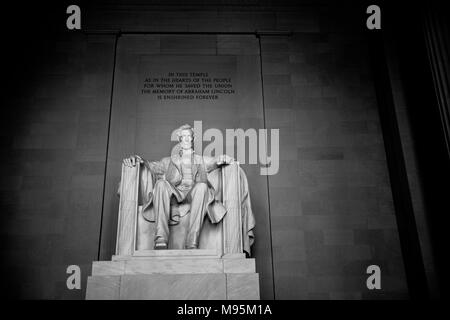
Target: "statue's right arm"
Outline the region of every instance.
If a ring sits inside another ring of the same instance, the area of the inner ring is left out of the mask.
[[[165,167],[162,161],[150,161],[146,160],[145,159],[144,164],[153,174],[160,175],[164,175],[165,173]]]
[[[123,164],[130,167],[134,167],[137,164],[143,165],[150,170],[151,173],[157,177],[163,176],[165,173],[166,169],[166,165],[165,165],[163,160],[159,161],[152,161],[146,160],[139,156],[135,155],[124,159]]]

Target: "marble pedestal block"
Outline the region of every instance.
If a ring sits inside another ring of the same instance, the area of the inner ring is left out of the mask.
[[[231,254],[223,256],[218,255],[214,250],[152,250],[133,256],[113,256],[112,261],[99,261],[93,262],[92,271],[92,276],[88,277],[86,299],[121,299],[126,300],[130,299],[137,300],[143,299],[166,300],[187,300],[192,299],[201,300],[205,299],[216,300],[244,300],[249,299],[256,300],[260,298],[259,291],[259,276],[255,271],[255,259],[246,259],[244,254]]]

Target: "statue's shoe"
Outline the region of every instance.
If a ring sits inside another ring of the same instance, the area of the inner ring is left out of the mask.
[[[160,243],[156,243],[154,247],[155,250],[163,250],[167,249],[167,243],[163,242],[158,242]]]
[[[192,245],[186,245],[186,249],[190,250],[195,249],[199,248],[198,247],[198,245],[194,244],[190,244]]]

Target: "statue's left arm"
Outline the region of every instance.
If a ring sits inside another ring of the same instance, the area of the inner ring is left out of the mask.
[[[204,159],[205,166],[208,173],[218,168],[223,165],[228,164],[234,161],[235,160],[227,155],[220,155],[216,157],[203,156],[203,161]]]

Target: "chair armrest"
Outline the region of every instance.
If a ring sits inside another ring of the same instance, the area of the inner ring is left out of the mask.
[[[138,209],[139,187],[140,166],[130,167],[122,164],[121,180],[119,190],[120,195],[118,219],[116,246],[116,255],[132,255],[134,251],[136,223]]]
[[[242,228],[241,204],[240,185],[240,168],[238,162],[233,162],[230,164],[222,167],[222,181],[223,185],[222,188],[223,204],[227,210],[227,212],[223,220],[223,244],[224,254],[233,253],[243,253]]]

